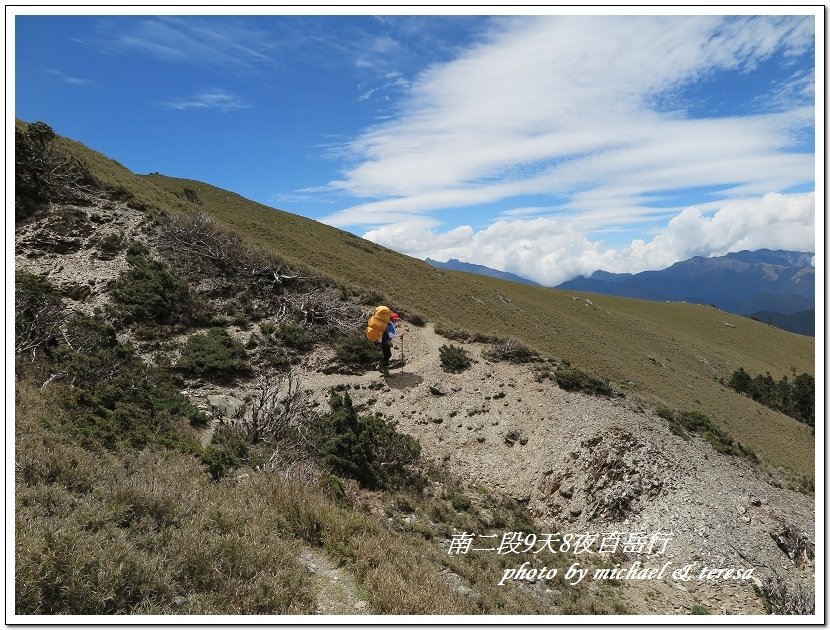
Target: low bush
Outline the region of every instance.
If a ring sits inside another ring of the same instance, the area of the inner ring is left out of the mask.
[[[334,473],[355,479],[366,487],[374,489],[395,487],[404,483],[415,474],[411,466],[420,458],[420,444],[412,437],[398,432],[391,422],[375,415],[359,416],[355,410],[348,394],[340,395],[332,391],[330,397],[331,412],[320,421],[317,432],[317,449],[323,463]]]
[[[283,323],[276,330],[274,334],[286,347],[300,353],[307,353],[313,349],[316,338],[313,332],[301,325],[297,324]]]
[[[458,512],[466,511],[470,509],[471,505],[472,505],[470,499],[463,495],[455,495],[450,499],[450,503],[454,509]]]
[[[799,584],[789,584],[781,575],[773,575],[766,578],[759,591],[764,600],[765,607],[768,614],[777,615],[815,615],[815,594]]]
[[[507,340],[495,343],[487,350],[482,355],[487,359],[493,361],[503,361],[516,364],[532,362],[538,359],[538,355],[527,347],[512,339]]]
[[[226,426],[220,426],[214,434],[210,445],[205,448],[200,455],[200,459],[207,469],[213,480],[217,481],[242,465],[248,459],[250,444],[240,435]]]
[[[681,429],[690,433],[702,436],[708,442],[719,452],[727,454],[738,454],[737,447],[732,438],[718,427],[708,416],[697,410],[683,411],[675,414],[674,422],[679,425]]]
[[[191,323],[202,319],[185,281],[169,271],[162,263],[152,259],[146,247],[137,243],[132,243],[127,249],[127,260],[130,267],[111,286],[111,296],[113,304],[110,308],[110,314],[117,320],[126,324],[137,323],[172,324],[180,322]]]
[[[45,277],[22,271],[15,271],[15,350],[17,355],[23,355],[32,360],[49,352],[57,343],[59,328],[63,318],[63,304],[59,293]]]
[[[130,345],[118,341],[113,327],[98,317],[75,314],[65,318],[63,333],[60,340],[38,362],[19,374],[28,373],[51,392],[54,410],[44,421],[59,433],[70,435],[82,445],[92,449],[140,449],[152,444],[192,453],[198,451],[199,447],[190,430],[189,426],[204,426],[208,420],[174,385],[166,371],[148,368]]]
[[[249,368],[245,349],[242,343],[230,336],[224,328],[213,327],[205,333],[192,334],[186,341],[176,366],[180,370],[191,375],[222,379],[229,379],[239,374],[248,372]]]
[[[717,452],[741,457],[753,463],[757,463],[759,459],[753,450],[735,441],[729,434],[724,431],[710,418],[699,410],[685,411],[675,411],[661,404],[655,410],[656,415],[668,421],[668,427],[671,432],[688,441],[692,435],[703,437]]]
[[[467,351],[451,344],[448,345],[444,344],[439,349],[440,360],[442,367],[445,371],[458,373],[468,369],[471,365],[471,360]]]
[[[606,396],[612,396],[616,393],[610,382],[606,379],[587,374],[577,368],[562,365],[556,369],[554,377],[559,387],[568,391],[580,391],[591,395]]]
[[[668,421],[674,421],[674,411],[670,408],[664,405],[658,405],[655,409],[655,414],[660,417]]]
[[[456,328],[450,328],[438,323],[435,327],[436,334],[452,341],[472,342],[481,343],[498,343],[504,341],[495,336],[477,332],[472,332],[464,329]]]
[[[422,327],[426,325],[426,321],[425,317],[418,313],[404,308],[396,306],[392,310],[398,314],[403,321],[417,327]]]
[[[56,135],[50,126],[42,122],[35,122],[15,130],[15,221],[27,219],[41,206],[49,202],[66,201],[78,201],[81,197],[95,182],[85,166],[61,152],[55,143]]]
[[[96,243],[96,247],[99,251],[98,257],[101,259],[112,259],[116,254],[124,249],[125,245],[123,234],[112,233],[102,238]]]
[[[388,301],[385,295],[375,290],[368,290],[359,294],[358,298],[361,304],[370,305],[388,304]]]
[[[344,365],[353,369],[369,369],[375,366],[381,358],[381,351],[378,344],[370,341],[363,335],[356,335],[352,336],[343,337],[336,346],[335,350],[338,360]]]

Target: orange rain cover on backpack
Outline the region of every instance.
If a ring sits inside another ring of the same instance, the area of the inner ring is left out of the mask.
[[[366,331],[366,335],[369,340],[375,342],[380,340],[390,321],[391,312],[389,308],[385,306],[378,306],[375,310],[373,315],[369,318]]]

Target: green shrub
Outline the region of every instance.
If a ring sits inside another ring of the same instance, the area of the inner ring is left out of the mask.
[[[455,341],[486,343],[498,343],[504,340],[495,336],[477,332],[471,332],[468,330],[457,328],[449,328],[442,324],[435,325],[435,333],[447,339]]]
[[[554,377],[559,387],[568,391],[580,391],[592,395],[611,396],[615,395],[615,391],[608,380],[587,374],[579,369],[562,365],[555,372]]]
[[[52,349],[43,368],[46,373],[62,375],[50,387],[54,392],[54,411],[45,420],[54,429],[71,436],[86,448],[139,449],[155,444],[191,453],[199,451],[198,443],[192,436],[188,426],[204,426],[208,420],[188,399],[177,390],[165,372],[147,367],[131,346],[118,342],[113,327],[99,318],[77,314],[67,319],[61,342]]]
[[[175,194],[185,200],[196,204],[201,205],[201,201],[196,191],[188,187],[185,187],[179,192]]]
[[[416,327],[424,327],[427,323],[425,318],[421,315],[416,313],[410,313],[401,315],[402,319]]]
[[[368,290],[361,293],[358,298],[361,304],[372,305],[379,305],[388,303],[386,296],[375,290]]]
[[[347,393],[341,396],[332,390],[330,397],[331,412],[319,422],[317,438],[318,452],[324,464],[334,473],[355,479],[363,485],[373,489],[395,487],[405,482],[412,474],[410,467],[420,458],[420,445],[417,440],[405,434],[399,433],[391,422],[374,415],[359,416],[353,407],[351,399]]]
[[[237,433],[224,426],[218,428],[214,434],[210,445],[205,448],[201,454],[200,459],[210,473],[213,480],[217,481],[242,465],[249,455],[249,444]]]
[[[484,352],[483,356],[488,359],[494,361],[505,361],[511,363],[520,364],[534,361],[538,358],[537,354],[517,341],[511,339],[492,344],[492,347]]]
[[[131,243],[127,252],[128,269],[114,283],[111,289],[111,297],[114,303],[110,311],[115,318],[126,324],[137,323],[171,324],[181,322],[189,323],[198,319],[196,307],[184,280],[168,271],[163,264],[150,258],[147,248],[137,243]]]
[[[702,436],[708,442],[719,452],[726,454],[739,454],[738,448],[734,441],[728,434],[723,431],[707,416],[703,413],[697,410],[683,411],[676,415],[676,421],[684,431]]]
[[[287,347],[299,353],[306,353],[312,350],[315,342],[315,334],[308,329],[298,324],[282,323],[273,334]]]
[[[204,334],[199,333],[191,335],[186,341],[176,367],[180,370],[191,375],[224,379],[232,378],[238,374],[249,371],[246,352],[242,343],[230,336],[226,330],[221,328],[211,328]]]
[[[271,322],[264,321],[259,323],[260,332],[264,335],[269,336],[273,334],[278,328]]]
[[[422,327],[426,325],[426,318],[419,313],[397,306],[391,309],[398,314],[403,321],[417,327]]]
[[[655,409],[655,413],[660,417],[668,421],[668,428],[674,434],[688,441],[691,435],[696,435],[703,438],[718,452],[741,457],[756,464],[759,460],[757,456],[753,450],[735,441],[729,434],[724,431],[710,418],[699,410],[683,411],[677,412],[661,404]]]
[[[655,409],[655,414],[660,417],[668,421],[673,422],[675,417],[674,411],[670,408],[664,405],[658,405]]]
[[[356,335],[342,338],[335,349],[338,360],[344,365],[351,368],[360,369],[368,369],[374,366],[379,360],[381,355],[379,347],[377,343],[369,341],[364,335]]]
[[[59,327],[63,317],[63,307],[60,295],[44,276],[37,275],[22,271],[15,271],[15,353],[25,355],[33,359],[50,351],[57,342]]]
[[[470,509],[471,505],[471,501],[464,495],[455,495],[450,499],[450,503],[454,509],[458,512],[466,511]]]
[[[112,233],[100,239],[96,244],[96,248],[100,251],[99,258],[106,259],[110,259],[116,254],[124,249],[125,245],[123,234]]]
[[[471,365],[471,360],[466,350],[450,344],[448,345],[444,344],[439,349],[440,360],[442,366],[445,371],[458,373],[468,369]]]
[[[292,362],[291,357],[287,355],[283,349],[278,350],[266,349],[262,355],[264,363],[269,366],[280,372],[285,372],[290,370]]]
[[[76,160],[70,158],[61,152],[53,141],[56,137],[55,133],[46,123],[37,122],[15,130],[15,220],[19,221],[29,217],[42,205],[51,201],[75,201],[80,199],[79,192],[95,183],[88,169]]]

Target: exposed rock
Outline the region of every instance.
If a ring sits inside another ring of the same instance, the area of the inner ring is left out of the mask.
[[[223,394],[217,394],[208,396],[208,403],[221,415],[227,418],[237,418],[244,408],[245,403],[241,400],[232,396]]]
[[[779,548],[783,551],[796,567],[800,568],[808,560],[814,560],[815,545],[811,542],[807,534],[798,532],[795,528],[790,525],[786,525],[782,529],[772,532],[771,536]]]

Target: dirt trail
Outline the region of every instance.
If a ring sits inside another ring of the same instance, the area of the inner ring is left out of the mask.
[[[316,587],[317,603],[314,615],[363,615],[374,614],[366,600],[367,595],[357,584],[353,576],[345,570],[341,568],[321,551],[306,547],[297,558],[306,568]]]

